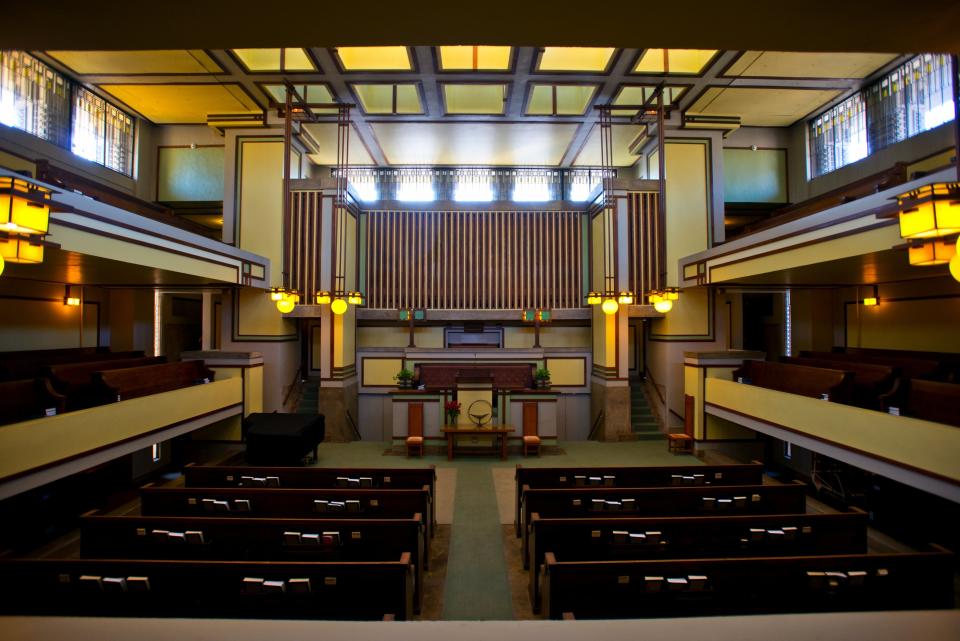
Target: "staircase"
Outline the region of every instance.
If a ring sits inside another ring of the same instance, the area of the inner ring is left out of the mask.
[[[301,383],[301,389],[299,398],[296,405],[295,413],[302,414],[317,414],[319,409],[319,380],[309,379]]]
[[[640,380],[631,381],[630,389],[631,393],[631,422],[633,434],[636,440],[659,440],[666,437],[660,430],[643,390],[643,385]]]

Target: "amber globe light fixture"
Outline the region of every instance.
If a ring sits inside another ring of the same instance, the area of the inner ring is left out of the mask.
[[[337,315],[341,315],[345,313],[348,309],[348,305],[347,301],[341,298],[337,298],[331,302],[330,307],[332,312]]]
[[[619,308],[619,305],[616,299],[612,298],[607,298],[609,299],[604,300],[601,306],[601,308],[604,314],[611,315],[616,314]]]

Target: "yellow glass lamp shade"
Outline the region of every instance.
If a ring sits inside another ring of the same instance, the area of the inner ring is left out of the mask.
[[[941,239],[937,239],[910,246],[908,249],[909,261],[910,265],[917,266],[932,266],[945,264],[949,262],[956,253],[956,245],[951,241],[946,241]]]
[[[654,302],[654,308],[657,312],[664,313],[664,314],[668,312],[672,309],[673,304],[674,303],[670,300],[661,299]]]
[[[361,292],[349,292],[347,298],[347,302],[352,305],[363,305],[363,300]]]
[[[602,302],[602,297],[600,293],[596,292],[589,292],[587,296],[587,301],[588,305],[600,305]]]
[[[899,220],[900,234],[901,238],[934,238],[960,232],[960,186],[956,183],[936,183],[897,196],[898,205],[900,209]]]
[[[43,262],[44,249],[42,245],[37,245],[31,244],[28,237],[14,235],[10,235],[6,240],[0,239],[0,257],[9,263],[30,264],[38,264]]]
[[[345,313],[348,309],[348,305],[347,301],[341,298],[336,298],[338,299],[333,300],[330,306],[332,312],[337,315],[341,315]]]
[[[863,306],[877,306],[879,303],[877,297],[867,297],[863,299]]]
[[[615,314],[619,310],[619,305],[616,300],[612,298],[607,298],[609,299],[604,300],[601,306],[601,308],[604,314],[611,315]]]
[[[1,255],[0,258],[0,274],[1,276],[3,272],[5,267],[5,261]]]
[[[330,304],[331,300],[330,292],[322,291],[316,294],[316,303],[319,305]]]
[[[66,297],[64,300],[64,305],[69,306],[80,306],[80,299],[77,297]]]
[[[285,292],[282,288],[272,288],[270,291],[270,297],[271,301],[276,302],[283,300]]]
[[[49,222],[49,197],[50,191],[26,181],[10,177],[0,177],[0,231],[33,235],[43,235],[48,232]]]
[[[619,304],[626,305],[632,305],[634,301],[634,297],[632,292],[628,291],[620,292],[617,300]]]
[[[663,291],[662,296],[662,300],[673,301],[677,301],[679,298],[679,292],[675,289],[668,289]]]
[[[295,307],[295,301],[291,298],[284,298],[276,303],[276,307],[280,312],[285,314],[293,311]]]
[[[949,264],[949,268],[950,272],[954,279],[960,282],[960,253],[958,253],[950,260]]]

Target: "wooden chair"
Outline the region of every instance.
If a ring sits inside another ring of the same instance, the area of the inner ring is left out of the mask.
[[[692,453],[694,450],[694,440],[692,435],[694,427],[695,398],[690,395],[685,395],[685,409],[684,432],[667,434],[668,451],[676,455],[682,453]]]
[[[538,415],[536,402],[523,402],[523,455],[527,456],[532,452],[539,456],[541,440],[538,434]]]
[[[408,405],[408,436],[406,440],[407,454],[407,458],[415,453],[422,458],[424,448],[423,425],[423,403],[411,402]]]

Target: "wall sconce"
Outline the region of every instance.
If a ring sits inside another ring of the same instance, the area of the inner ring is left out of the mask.
[[[910,266],[934,266],[948,263],[956,253],[956,245],[954,241],[938,238],[918,243],[913,243],[908,246],[908,254]]]
[[[878,288],[875,284],[872,288],[871,295],[863,298],[862,303],[865,306],[879,306],[879,299]]]
[[[64,302],[64,306],[80,306],[81,302],[80,296],[74,290],[73,286],[67,284],[65,285]]]
[[[934,183],[897,196],[900,232],[901,238],[933,238],[960,232],[960,183]]]
[[[9,233],[14,233],[32,235],[44,235],[48,232],[51,190],[21,179],[3,175],[0,179],[0,229]]]

